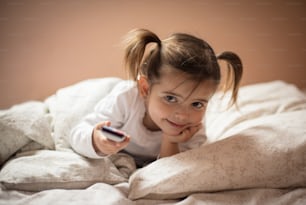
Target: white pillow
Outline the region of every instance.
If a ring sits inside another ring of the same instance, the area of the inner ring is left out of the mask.
[[[110,184],[115,184],[127,181],[131,173],[136,169],[135,164],[133,159],[127,155],[123,154],[118,154],[100,159],[88,159],[72,152],[68,152],[45,150],[39,151],[32,151],[19,156],[18,157],[7,162],[0,171],[0,181],[3,186],[9,189],[28,191],[40,191],[48,189],[82,189],[98,182],[104,182]]]
[[[56,150],[69,150],[70,146],[68,140],[71,128],[75,126],[85,115],[93,111],[94,108],[98,101],[108,94],[118,82],[122,81],[122,79],[116,78],[101,78],[99,79],[93,79],[82,81],[73,85],[63,88],[58,90],[55,95],[49,97],[46,102],[53,117],[53,123],[54,131],[53,136],[56,148]]]
[[[33,141],[41,146],[41,148],[45,147],[49,149],[54,149],[54,144],[51,135],[51,117],[48,113],[47,107],[41,102],[35,102],[30,101],[25,103],[19,104],[14,106],[9,109],[0,111],[0,165],[5,161],[12,155],[26,145]]]
[[[270,81],[272,82],[260,83],[241,87],[239,91],[238,103],[238,109],[234,106],[228,109],[228,100],[231,94],[227,93],[222,99],[222,93],[217,93],[211,100],[208,106],[206,114],[206,129],[208,141],[213,142],[224,138],[229,130],[243,122],[265,116],[297,110],[306,110],[306,95],[298,89],[295,85],[280,81]]]
[[[130,178],[130,189],[129,198],[134,200],[140,198],[171,199],[185,197],[192,193],[201,192],[212,192],[226,190],[254,188],[277,188],[300,187],[306,186],[306,131],[305,127],[306,123],[306,110],[277,114],[246,121],[230,131],[229,135],[222,140],[209,144],[203,146],[197,149],[187,151],[171,157],[161,159],[141,169],[133,174]]]

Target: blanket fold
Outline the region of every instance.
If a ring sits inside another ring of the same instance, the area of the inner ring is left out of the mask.
[[[31,101],[16,105],[7,110],[0,110],[0,163],[1,164],[18,151],[32,142],[36,142],[36,145],[31,147],[34,149],[42,148],[47,149],[54,149],[54,142],[51,135],[52,131],[52,118],[48,112],[47,106],[42,102],[34,101]],[[28,145],[27,150],[31,149]]]

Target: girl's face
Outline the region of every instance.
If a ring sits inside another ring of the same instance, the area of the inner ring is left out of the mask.
[[[140,88],[144,88],[147,92],[142,92],[144,97],[147,111],[143,121],[145,126],[152,131],[162,130],[161,131],[169,135],[178,135],[186,128],[197,125],[201,122],[205,113],[208,101],[216,90],[216,86],[213,82],[209,80],[198,83],[193,81],[185,74],[172,68],[163,68],[160,79],[149,87],[146,88],[142,87],[143,83],[140,83]]]

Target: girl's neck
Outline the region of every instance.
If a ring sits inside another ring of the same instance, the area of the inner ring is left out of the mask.
[[[160,131],[160,129],[152,120],[150,116],[146,110],[144,117],[143,118],[143,124],[148,130],[153,131]]]

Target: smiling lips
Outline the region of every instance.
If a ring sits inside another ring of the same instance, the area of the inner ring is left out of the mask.
[[[185,124],[178,124],[171,121],[167,119],[165,120],[173,127],[177,129],[181,129],[185,127],[187,125]]]

